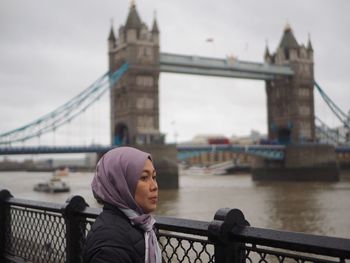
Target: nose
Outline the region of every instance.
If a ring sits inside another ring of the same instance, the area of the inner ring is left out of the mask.
[[[155,191],[158,190],[158,185],[156,179],[153,179],[152,177],[150,187],[151,191]]]

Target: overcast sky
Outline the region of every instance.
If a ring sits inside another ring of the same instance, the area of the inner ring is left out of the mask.
[[[130,4],[129,0],[54,0],[50,1],[0,0],[0,133],[22,126],[58,107],[80,92],[107,71],[107,40],[112,18],[115,29],[125,22]],[[291,25],[297,41],[306,44],[310,32],[315,56],[315,78],[333,100],[346,112],[350,109],[350,15],[350,0],[283,0],[223,0],[219,1],[205,0],[138,0],[136,6],[142,20],[151,27],[155,9],[161,36],[161,52],[166,52],[223,58],[231,54],[242,60],[262,62],[266,41],[272,53],[276,50],[287,22]],[[174,132],[178,134],[177,141],[185,141],[197,134],[222,134],[228,136],[249,134],[252,129],[265,133],[267,124],[265,85],[263,81],[258,81],[161,73],[160,80],[160,130],[167,135],[167,141],[174,141]],[[56,143],[76,143],[75,135],[85,142],[109,143],[109,101],[106,95],[90,114],[77,120],[74,127],[88,126],[76,134],[67,128],[48,139]],[[332,125],[338,124],[316,94],[316,114]],[[86,134],[88,129],[94,130],[93,135]],[[214,42],[206,42],[206,38],[213,38]]]

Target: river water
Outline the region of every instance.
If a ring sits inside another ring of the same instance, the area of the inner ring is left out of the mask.
[[[175,217],[211,221],[217,209],[227,207],[240,209],[252,226],[317,234],[350,238],[350,172],[342,172],[341,182],[256,182],[252,181],[250,174],[230,175],[190,174],[181,174],[179,180],[181,187],[177,190],[160,190],[160,199],[156,214]],[[94,173],[72,173],[68,176],[61,178],[71,186],[71,192],[54,194],[34,192],[33,187],[36,183],[49,180],[52,174],[43,172],[0,172],[0,189],[8,189],[14,197],[43,201],[62,203],[71,195],[82,195],[91,207],[98,207],[89,188]]]

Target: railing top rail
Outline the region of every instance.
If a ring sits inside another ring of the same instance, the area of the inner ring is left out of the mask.
[[[210,222],[195,220],[176,218],[167,217],[163,216],[155,216],[156,222],[156,226],[163,230],[182,232],[189,234],[204,236],[208,236],[208,228],[210,224]]]
[[[80,215],[85,216],[87,218],[91,218],[96,219],[98,215],[102,212],[102,208],[97,208],[87,207],[82,211],[78,211],[77,214]]]
[[[61,212],[64,207],[64,205],[50,202],[36,201],[18,198],[12,197],[11,197],[6,200],[6,203],[9,205],[17,206],[25,208],[29,208],[33,209],[44,210],[51,212]]]
[[[303,233],[278,230],[265,229],[247,226],[236,226],[231,230],[230,237],[233,240],[237,241],[257,244],[267,246],[309,253],[313,253],[322,255],[346,258],[350,258],[350,239],[336,237],[324,236]]]

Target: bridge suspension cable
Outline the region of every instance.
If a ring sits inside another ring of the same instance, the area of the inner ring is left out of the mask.
[[[0,145],[4,145],[19,142],[23,142],[27,140],[55,130],[65,124],[69,122],[85,111],[87,109],[103,95],[113,84],[117,82],[120,78],[128,69],[128,65],[126,62],[114,72],[110,74],[107,72],[99,78],[91,85],[83,91],[61,106],[47,114],[28,124],[13,130],[0,134]]]
[[[332,142],[337,145],[340,144],[344,144],[347,140],[347,138],[340,133],[330,127],[318,117],[316,115],[315,117],[315,121],[320,125],[316,125],[316,128],[320,135],[321,133],[327,141]]]
[[[321,96],[331,110],[334,114],[341,122],[344,126],[345,127],[350,130],[350,120],[349,116],[340,109],[330,98],[324,91],[317,82],[314,82],[315,86],[319,92]]]

